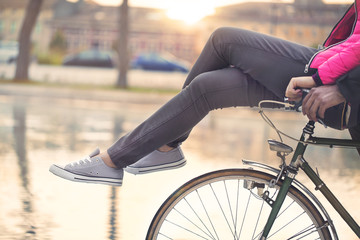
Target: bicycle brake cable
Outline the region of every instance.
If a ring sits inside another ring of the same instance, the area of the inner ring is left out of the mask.
[[[283,132],[276,127],[273,123],[267,116],[264,111],[262,106],[260,106],[264,103],[271,103],[281,105],[288,108],[293,109],[295,108],[295,104],[292,104],[287,102],[283,102],[272,100],[263,100],[258,103],[259,111],[260,114],[266,123],[272,128],[273,128],[278,135],[280,139],[281,142],[283,142],[283,140],[281,136],[282,135],[288,138],[297,142],[300,142],[305,144],[309,144],[309,143],[301,141]]]

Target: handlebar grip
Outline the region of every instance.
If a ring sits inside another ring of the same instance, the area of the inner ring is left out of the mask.
[[[310,89],[303,88],[302,90],[301,88],[302,92],[302,98],[301,103],[302,101],[307,95],[310,91]]]
[[[289,110],[289,111],[293,110],[294,112],[294,110],[298,112],[301,112],[302,111],[301,106],[302,108],[302,102],[303,100],[309,92],[310,90],[311,89],[306,89],[305,88],[301,89],[302,91],[302,96],[301,100],[297,101],[289,101],[287,97],[284,98],[284,101],[289,103],[294,105],[292,106],[294,107],[285,107],[285,110]]]
[[[300,107],[298,108],[301,112],[302,108],[301,110],[302,106],[302,102],[303,100],[307,95],[310,91],[310,89],[301,89],[302,91],[302,98],[300,102],[301,102],[300,105]],[[320,124],[321,124],[325,127],[327,127],[327,125],[325,124],[323,119],[318,116],[318,112],[316,115],[316,117],[317,119]]]

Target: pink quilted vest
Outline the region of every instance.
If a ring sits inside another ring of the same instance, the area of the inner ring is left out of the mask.
[[[325,49],[318,52],[312,57],[309,63],[306,67],[305,72],[307,72],[309,67],[313,69],[317,69],[317,73],[323,84],[334,84],[338,78],[354,68],[360,65],[360,18],[358,14],[360,9],[360,0],[356,0],[349,9],[336,25],[326,40],[324,44]]]

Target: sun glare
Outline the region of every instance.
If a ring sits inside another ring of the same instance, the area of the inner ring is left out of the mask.
[[[209,4],[211,1],[206,2],[200,1],[204,3],[194,4],[195,3],[189,4],[181,3],[174,5],[168,7],[167,12],[167,16],[172,19],[182,21],[188,24],[193,24],[197,22],[203,18],[210,15],[214,14],[215,10],[215,8]]]

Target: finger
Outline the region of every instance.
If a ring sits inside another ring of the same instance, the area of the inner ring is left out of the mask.
[[[322,118],[323,120],[324,118],[324,117],[326,109],[327,109],[330,107],[325,104],[323,104],[319,106],[318,113],[318,117]]]
[[[288,97],[290,101],[297,101],[301,100],[302,96],[302,94],[301,90],[297,90],[299,89],[287,92],[286,97]]]
[[[294,89],[294,94],[298,96],[301,95],[302,95],[302,93],[301,89]]]
[[[295,89],[293,88],[288,86],[286,90],[286,94],[284,94],[288,97],[290,97],[294,95],[295,94],[297,94],[298,90],[299,89]]]
[[[316,94],[314,94],[314,90],[311,90],[305,98],[304,97],[303,104],[303,108],[302,106],[303,114],[306,115],[309,119],[310,120],[317,121],[317,113],[319,106],[317,103],[316,98]]]
[[[309,115],[307,115],[310,120],[317,121],[318,116],[318,112],[320,105],[318,101],[312,101],[312,104],[307,114]]]
[[[301,97],[296,97],[298,98],[288,98],[289,101],[294,102],[299,102],[301,99]]]
[[[309,102],[311,95],[312,97],[312,92],[310,91],[304,98],[302,102],[302,111],[303,115],[307,115],[312,104],[310,101]]]

